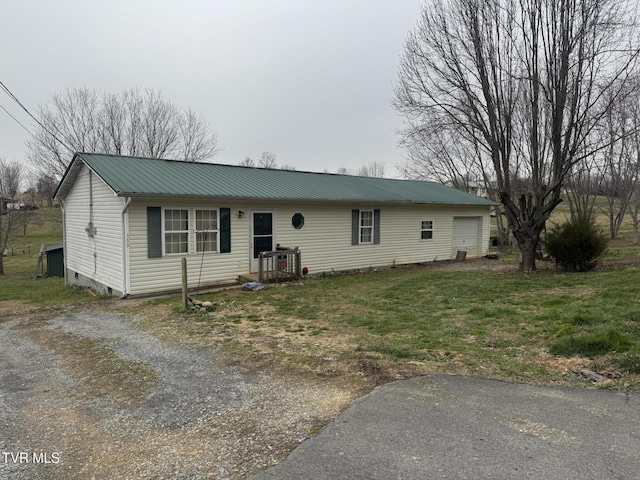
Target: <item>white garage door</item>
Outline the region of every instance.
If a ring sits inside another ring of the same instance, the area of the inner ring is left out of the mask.
[[[453,224],[452,257],[455,258],[457,250],[467,251],[467,256],[474,257],[479,255],[480,235],[480,217],[454,217]]]

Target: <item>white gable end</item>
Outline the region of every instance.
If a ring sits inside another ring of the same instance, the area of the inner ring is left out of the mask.
[[[123,223],[122,219],[123,199],[116,197],[109,187],[87,167],[83,166],[64,201],[64,223],[65,257],[67,275],[82,277],[88,280],[87,284],[95,283],[108,286],[118,292],[124,292],[123,247]],[[74,282],[72,278],[67,280]]]

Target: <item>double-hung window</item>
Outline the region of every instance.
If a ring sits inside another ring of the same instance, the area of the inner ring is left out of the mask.
[[[188,209],[164,209],[164,244],[165,254],[179,254],[188,252],[189,226],[189,213]]]
[[[352,209],[351,222],[351,245],[361,245],[380,244],[380,209],[364,210]]]
[[[196,253],[209,252],[216,252],[218,248],[218,211],[214,209],[197,209],[195,211],[196,233]]]
[[[433,237],[433,221],[429,220],[423,220],[421,223],[421,239],[424,240],[432,239]]]
[[[164,212],[164,251],[165,255],[190,253],[194,251],[194,243],[196,253],[211,252],[217,252],[219,243],[218,209],[188,209],[166,208]]]
[[[360,213],[359,230],[359,234],[360,244],[368,244],[373,243],[374,216],[373,210],[361,210]]]
[[[190,208],[147,206],[147,258],[158,258],[163,256],[205,253],[231,253],[231,211],[229,207],[219,208]]]

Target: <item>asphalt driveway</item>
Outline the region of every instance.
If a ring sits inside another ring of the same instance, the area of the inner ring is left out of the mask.
[[[294,450],[284,462],[250,478],[254,480],[279,479],[351,480],[364,479],[421,479],[640,479],[640,396],[636,393],[535,386],[452,376],[429,376],[385,385],[359,400],[317,435]]]

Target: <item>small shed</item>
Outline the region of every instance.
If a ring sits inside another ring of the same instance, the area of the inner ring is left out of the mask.
[[[59,244],[46,245],[43,250],[43,253],[46,254],[47,262],[46,273],[47,277],[64,277],[64,250],[63,243],[57,243]]]

